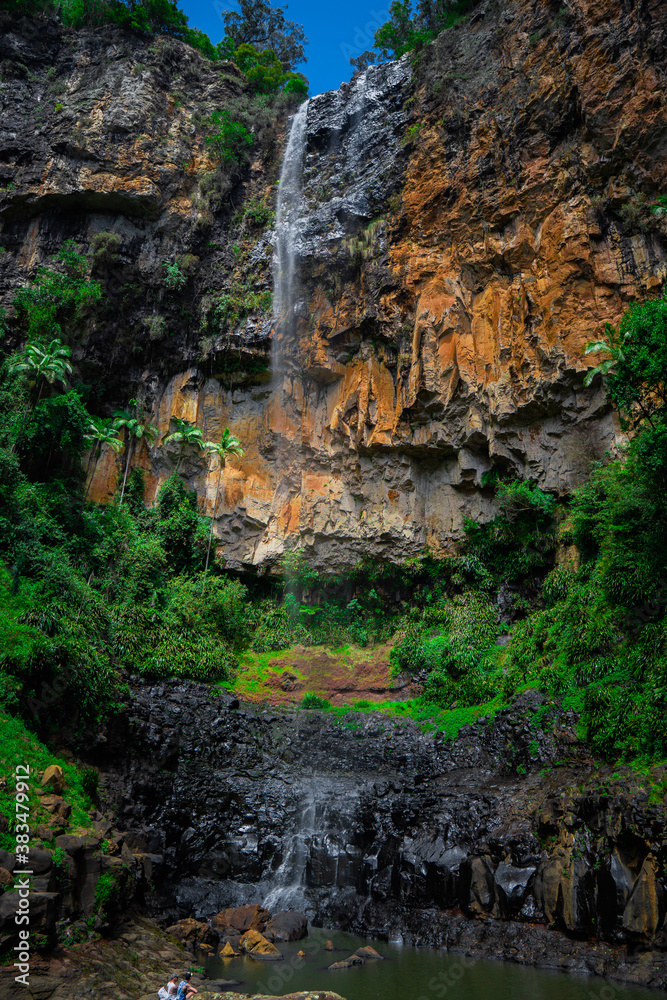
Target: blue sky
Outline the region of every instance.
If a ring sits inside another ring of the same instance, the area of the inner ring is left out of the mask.
[[[349,80],[352,72],[349,59],[372,47],[374,31],[388,19],[388,1],[384,0],[337,0],[333,8],[323,2],[315,3],[304,0],[292,0],[288,5],[286,17],[304,26],[309,42],[306,50],[308,62],[301,69],[309,78],[311,95],[336,88],[344,81]],[[229,0],[181,0],[179,5],[187,15],[191,26],[195,26],[206,32],[215,44],[224,34],[220,12],[235,7]]]

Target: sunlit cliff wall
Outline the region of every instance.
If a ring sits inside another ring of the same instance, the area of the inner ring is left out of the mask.
[[[2,38],[37,78],[9,79],[3,71],[0,170],[13,185],[0,202],[5,293],[69,236],[87,245],[95,231],[117,230],[126,240],[110,310],[77,345],[79,366],[101,389],[101,409],[139,396],[165,434],[172,414],[197,423],[209,439],[229,426],[247,447],[244,459],[229,461],[217,510],[213,511],[217,467],[192,453],[182,468],[201,496],[202,511],[215,514],[219,553],[230,566],[271,566],[286,547],[305,546],[319,568],[336,568],[366,557],[404,558],[426,546],[447,550],[460,535],[464,516],[485,517],[492,512],[492,494],[482,479],[489,471],[534,479],[545,489],[565,494],[584,477],[591,461],[617,445],[619,430],[599,382],[585,390],[583,346],[635,301],[659,293],[667,273],[667,229],[649,203],[667,189],[667,9],[661,1],[574,0],[564,7],[541,0],[486,4],[424,51],[417,60],[378,66],[340,89],[310,100],[304,150],[304,217],[297,253],[301,282],[297,334],[280,345],[284,381],[279,394],[268,370],[272,329],[270,308],[235,317],[214,305],[240,287],[259,295],[271,286],[272,224],[258,229],[242,208],[250,203],[272,208],[286,126],[284,113],[258,137],[252,163],[215,198],[206,193],[215,171],[207,155],[205,116],[244,95],[244,84],[231,66],[220,72],[178,43],[161,39],[139,53],[125,37],[103,45],[99,35],[67,35],[55,24],[40,34],[24,28]],[[185,253],[195,258],[185,300],[173,304],[160,284],[161,261]],[[150,498],[174,467],[161,445],[139,453]],[[104,501],[114,490],[118,459],[108,454],[99,465],[91,495]],[[62,95],[48,106],[47,39]],[[152,339],[146,314],[165,315],[169,335]]]

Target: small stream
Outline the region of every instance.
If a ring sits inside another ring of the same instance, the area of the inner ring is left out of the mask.
[[[259,962],[247,957],[209,960],[206,964],[207,975],[219,980],[239,980],[239,985],[226,987],[243,993],[282,994],[306,990],[332,990],[351,1000],[446,1000],[655,1000],[655,992],[590,976],[569,975],[505,963],[482,960],[432,949],[420,949],[393,943],[370,941],[341,932],[310,927],[309,936],[301,941],[278,944],[284,960],[279,962]],[[370,944],[383,956],[384,961],[367,961],[365,965],[336,971],[328,971],[328,965],[350,956],[359,946]],[[326,940],[331,940],[335,951],[326,951]],[[305,951],[305,957],[299,958],[298,951]]]

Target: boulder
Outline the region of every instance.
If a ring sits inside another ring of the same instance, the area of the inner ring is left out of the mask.
[[[363,946],[356,950],[354,954],[359,957],[363,958],[365,960],[384,960],[384,956],[380,955],[372,946]]]
[[[10,852],[0,849],[0,866],[10,872],[13,872],[16,864],[15,856]]]
[[[175,924],[167,928],[167,933],[171,935],[184,944],[195,942],[208,928],[207,922],[201,922],[191,918],[186,918],[179,921]]]
[[[45,770],[42,776],[41,785],[44,788],[49,788],[57,795],[61,795],[64,789],[65,783],[65,779],[62,767],[57,764],[51,764]]]
[[[283,941],[288,942],[303,939],[308,933],[308,920],[304,914],[297,912],[281,911],[273,916],[266,926],[264,933],[269,941]]]
[[[357,966],[361,966],[365,964],[365,959],[361,956],[355,953],[347,958],[333,963],[327,968],[331,971],[335,971]]]
[[[6,869],[0,866],[0,886],[5,886],[12,885],[14,881],[14,876]]]
[[[263,961],[275,961],[283,959],[280,951],[258,931],[250,929],[241,937],[240,948],[253,958]]]
[[[238,953],[232,946],[228,940],[222,945],[220,946],[218,954],[223,957],[228,958],[235,957]]]
[[[43,875],[50,871],[53,865],[52,855],[50,852],[34,848],[31,848],[28,853],[28,857],[29,861],[28,868],[32,871],[35,876]]]
[[[243,934],[251,929],[263,932],[270,917],[269,911],[257,904],[250,904],[235,908],[229,908],[216,914],[212,919],[211,923],[216,929],[232,928]]]
[[[50,813],[56,818],[64,820],[68,819],[71,813],[71,805],[65,802],[63,798],[56,794],[42,796],[40,804]]]
[[[325,950],[328,951],[333,951],[334,949],[333,943],[331,940],[327,940],[325,946]]]

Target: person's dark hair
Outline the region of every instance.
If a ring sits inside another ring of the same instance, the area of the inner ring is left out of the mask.
[[[184,979],[186,980],[190,980],[192,975],[192,973],[191,972],[187,972],[186,974],[185,972]]]

